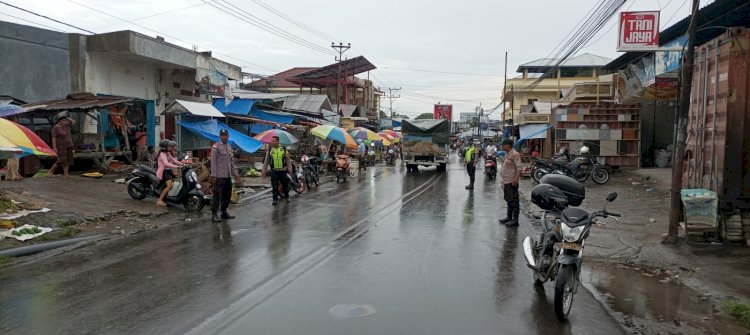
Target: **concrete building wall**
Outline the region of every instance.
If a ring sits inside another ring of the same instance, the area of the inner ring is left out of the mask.
[[[28,102],[34,102],[65,97],[70,91],[69,43],[67,34],[23,25],[0,21],[0,95],[9,95]]]
[[[115,95],[141,99],[146,100],[155,100],[157,96],[159,73],[156,68],[152,65],[114,58],[101,53],[89,52],[87,58],[85,75],[86,77],[86,85],[87,91],[97,94]]]

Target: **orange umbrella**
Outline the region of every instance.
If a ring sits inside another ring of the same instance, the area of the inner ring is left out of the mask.
[[[29,129],[21,125],[6,119],[0,118],[0,136],[4,137],[4,143],[6,147],[8,143],[11,143],[20,149],[24,153],[21,155],[27,155],[56,156],[56,154],[42,139]]]
[[[357,149],[357,144],[355,140],[343,129],[335,126],[327,125],[322,125],[311,129],[311,133],[315,136],[327,140],[333,140],[340,143],[344,144],[348,147],[353,149]]]

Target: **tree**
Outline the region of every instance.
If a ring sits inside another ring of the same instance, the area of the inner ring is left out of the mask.
[[[401,114],[397,112],[394,112],[393,114],[394,118],[409,119],[409,116],[405,114]]]
[[[380,114],[379,112],[380,118],[388,118],[388,115],[382,110],[380,110]]]
[[[416,120],[423,119],[433,119],[434,117],[432,113],[423,113],[419,115],[415,118]]]

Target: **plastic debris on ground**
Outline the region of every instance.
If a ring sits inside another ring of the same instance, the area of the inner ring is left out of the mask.
[[[10,237],[20,241],[24,241],[29,240],[47,233],[52,231],[52,228],[35,226],[33,225],[26,224],[24,225],[13,229],[3,230],[0,231],[0,236],[6,237]],[[35,233],[21,233],[25,231],[38,231]],[[15,235],[19,233],[21,235]]]

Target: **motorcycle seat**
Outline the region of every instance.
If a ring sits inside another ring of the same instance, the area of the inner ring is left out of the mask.
[[[589,219],[589,213],[579,208],[565,208],[562,212],[564,218],[566,222],[577,226],[586,223],[585,220]]]
[[[143,171],[151,173],[156,174],[156,170],[153,168],[149,166],[140,164],[139,166],[138,164],[138,169]]]

